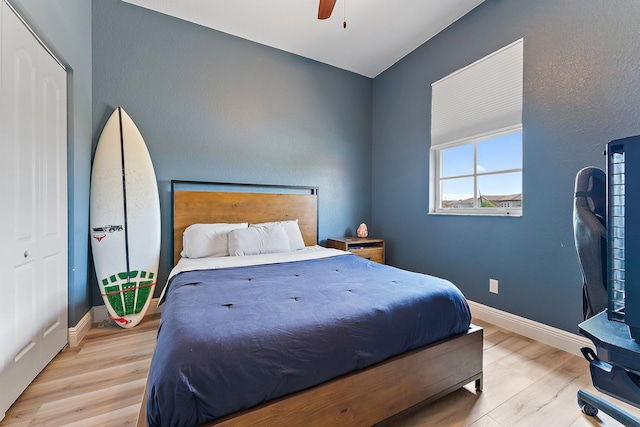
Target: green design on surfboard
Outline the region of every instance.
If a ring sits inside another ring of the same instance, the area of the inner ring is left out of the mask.
[[[121,317],[127,315],[136,314],[140,312],[144,306],[151,292],[155,274],[153,272],[139,271],[130,271],[129,273],[123,272],[112,275],[107,278],[102,279],[104,294],[117,315]]]

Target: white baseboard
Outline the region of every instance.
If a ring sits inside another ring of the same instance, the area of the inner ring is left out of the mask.
[[[91,308],[92,316],[92,323],[96,324],[100,323],[105,320],[108,319],[109,315],[107,309],[105,305],[95,306]],[[158,302],[159,298],[153,298],[150,303],[149,307],[146,314],[153,314],[162,312],[162,306],[158,307]]]
[[[83,316],[76,326],[68,328],[68,343],[70,347],[75,347],[79,344],[91,327],[91,320],[92,318],[90,310]]]
[[[514,332],[543,343],[582,357],[580,350],[581,347],[594,347],[592,342],[588,338],[575,334],[537,322],[490,307],[472,301],[468,301],[471,312],[473,317]]]

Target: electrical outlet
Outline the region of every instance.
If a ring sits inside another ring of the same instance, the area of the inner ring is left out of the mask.
[[[492,293],[498,294],[498,280],[496,279],[490,279],[489,282],[489,291]]]

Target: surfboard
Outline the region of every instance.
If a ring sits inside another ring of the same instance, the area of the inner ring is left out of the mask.
[[[122,107],[117,107],[111,115],[103,129],[98,142],[92,168],[90,191],[90,228],[94,265],[100,291],[111,318],[124,328],[134,327],[141,321],[150,304],[155,287],[159,260],[161,239],[160,210],[157,182],[151,158],[143,138],[137,127]]]

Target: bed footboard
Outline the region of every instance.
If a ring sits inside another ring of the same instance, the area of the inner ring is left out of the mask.
[[[472,324],[467,333],[458,335],[395,357],[367,368],[332,380],[318,386],[289,395],[244,411],[233,414],[206,425],[227,427],[244,426],[294,426],[298,425],[317,426],[335,425],[370,426],[401,412],[417,404],[437,399],[475,380],[476,390],[481,390],[483,381],[482,364],[483,329]],[[146,426],[146,387],[138,421],[138,427]]]

